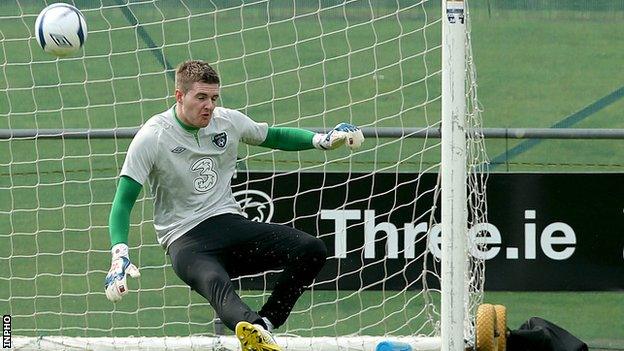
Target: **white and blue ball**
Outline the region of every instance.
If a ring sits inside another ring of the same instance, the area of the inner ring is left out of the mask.
[[[74,53],[82,47],[87,37],[87,26],[83,14],[75,7],[71,5],[63,3],[55,3],[44,8],[38,16],[35,23],[35,35],[40,46],[47,52],[59,57],[64,57]]]

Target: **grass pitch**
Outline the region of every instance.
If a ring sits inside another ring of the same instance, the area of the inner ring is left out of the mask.
[[[42,5],[39,1],[22,1],[0,5],[0,63],[0,129],[35,128],[132,128],[173,104],[172,68],[182,59],[199,58],[214,62],[223,79],[222,104],[245,111],[257,120],[280,126],[329,127],[345,119],[367,127],[420,127],[439,123],[439,25],[424,26],[439,19],[439,8],[423,5],[397,16],[389,16],[396,2],[381,3],[374,10],[353,2],[346,12],[326,10],[313,17],[314,7],[271,8],[274,23],[267,28],[263,6],[233,7],[216,15],[201,2],[188,2],[189,8],[144,2],[132,4],[130,12],[121,10],[114,1],[76,3],[84,12],[90,29],[84,57],[79,56],[57,61],[40,51],[31,32],[35,18]],[[46,335],[109,336],[137,335],[156,336],[211,332],[212,309],[175,277],[156,242],[151,223],[151,200],[143,198],[134,208],[131,246],[143,245],[141,252],[132,252],[134,261],[142,268],[143,278],[130,286],[142,288],[113,309],[103,295],[103,280],[109,264],[107,217],[128,140],[37,140],[27,139],[0,140],[0,311],[14,315],[14,333]],[[484,120],[487,127],[550,127],[624,85],[624,70],[618,69],[624,61],[624,52],[618,44],[624,32],[613,23],[622,17],[621,9],[601,11],[494,9],[474,4],[472,34]],[[512,328],[534,315],[554,321],[596,347],[624,348],[622,336],[624,298],[620,292],[590,293],[486,293],[486,301],[507,304]],[[368,292],[363,294],[314,292],[301,300],[297,311],[306,311],[313,302],[325,311],[312,321],[305,313],[294,313],[288,330],[310,329],[317,335],[357,332],[355,324],[371,325],[364,333],[428,333],[424,317],[418,315],[422,301],[400,294],[381,305],[382,293]],[[370,138],[363,150],[349,160],[344,150],[326,156],[315,153],[264,153],[254,148],[241,150],[247,168],[254,170],[418,171],[439,162],[437,141],[409,139],[401,142]],[[621,171],[620,141],[545,141],[514,158],[504,160],[504,171]],[[572,126],[624,128],[621,113],[624,103],[617,99]],[[498,156],[521,141],[488,140],[489,155]],[[260,304],[264,293],[246,293],[249,304]]]

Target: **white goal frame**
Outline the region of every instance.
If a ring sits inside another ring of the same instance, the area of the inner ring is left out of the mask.
[[[462,351],[465,347],[465,328],[470,325],[466,322],[467,313],[466,309],[468,297],[467,264],[466,254],[467,250],[467,216],[466,119],[466,93],[465,89],[466,75],[466,21],[464,1],[443,0],[442,35],[442,156],[441,175],[442,234],[441,323],[442,351]]]

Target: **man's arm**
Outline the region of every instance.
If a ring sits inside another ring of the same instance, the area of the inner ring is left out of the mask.
[[[140,276],[138,268],[130,262],[127,243],[130,224],[130,214],[136,200],[141,190],[142,185],[129,177],[125,176],[121,176],[113,202],[109,219],[109,232],[111,240],[111,252],[112,256],[111,263],[111,267],[105,279],[105,289],[107,298],[111,301],[116,302],[120,300],[128,291],[126,280],[127,275],[136,278]]]
[[[109,218],[109,231],[111,242],[111,247],[121,243],[127,244],[130,222],[130,217],[131,211],[141,190],[142,185],[131,178],[126,176],[121,176],[118,185],[116,193],[113,202]]]
[[[278,149],[288,151],[300,151],[314,148],[313,141],[315,134],[314,132],[299,128],[281,127],[269,127],[265,141],[260,146],[274,149]]]
[[[288,151],[298,151],[316,148],[322,150],[329,150],[337,148],[346,143],[347,147],[352,150],[359,148],[364,139],[362,132],[358,127],[347,123],[340,123],[327,134],[321,133],[316,133],[304,129],[283,127],[268,127],[267,136],[265,140],[260,146]]]

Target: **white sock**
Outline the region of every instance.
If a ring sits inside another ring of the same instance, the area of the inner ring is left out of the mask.
[[[264,317],[262,317],[262,319],[264,322],[267,328],[267,331],[272,332],[274,328],[273,324],[272,324],[268,318]]]

